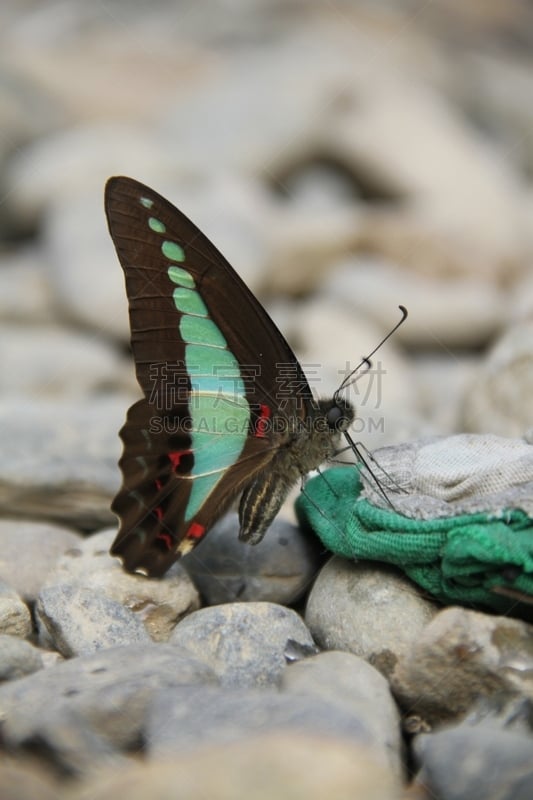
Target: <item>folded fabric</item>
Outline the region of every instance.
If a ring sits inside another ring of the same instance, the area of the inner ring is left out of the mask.
[[[298,518],[312,527],[329,550],[347,558],[378,560],[397,565],[414,581],[444,603],[487,606],[501,612],[511,611],[517,602],[529,599],[533,604],[533,446],[522,440],[486,435],[461,434],[456,436],[429,439],[376,451],[370,463],[374,478],[366,467],[335,467],[309,481],[296,503]]]

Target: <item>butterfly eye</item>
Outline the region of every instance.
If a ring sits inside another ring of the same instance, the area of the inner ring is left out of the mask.
[[[327,412],[326,416],[327,424],[331,430],[341,430],[342,424],[345,420],[345,416],[341,408],[335,405],[330,408]]]

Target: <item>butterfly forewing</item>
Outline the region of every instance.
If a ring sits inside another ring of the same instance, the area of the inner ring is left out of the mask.
[[[153,190],[129,178],[119,177],[109,179],[106,188],[106,211],[111,235],[125,274],[129,302],[132,343],[138,379],[145,396],[153,392],[153,364],[183,361],[184,342],[175,319],[182,314],[173,303],[173,289],[182,287],[169,281],[167,272],[169,263],[178,269],[183,268],[192,276],[197,292],[209,310],[209,317],[223,334],[229,348],[248,375],[258,401],[277,390],[284,381],[283,370],[287,369],[302,398],[311,399],[311,393],[304,374],[291,348],[264,309],[220,252],[186,216]],[[167,246],[164,253],[162,247],[166,241],[178,247]],[[172,262],[168,255],[181,259]]]
[[[283,434],[272,433],[275,420],[293,420],[304,416],[312,394],[293,352],[268,315],[222,255],[186,217],[152,189],[128,178],[111,178],[106,187],[106,210],[109,227],[124,272],[129,303],[132,347],[138,380],[146,398],[131,408],[121,433],[124,449],[120,464],[124,482],[112,505],[122,524],[111,552],[121,555],[127,568],[153,575],[161,575],[179,556],[193,547],[233,500],[267,466],[283,442]],[[298,393],[283,394],[281,382],[289,380]]]

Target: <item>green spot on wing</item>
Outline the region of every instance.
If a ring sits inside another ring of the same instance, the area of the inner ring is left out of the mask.
[[[198,293],[188,288],[179,287],[174,290],[173,295],[174,303],[177,309],[183,313],[204,317],[208,317],[208,311],[202,299]]]
[[[192,289],[196,288],[193,276],[186,270],[180,267],[170,266],[167,272],[169,279],[174,283],[180,286]]]
[[[149,199],[151,198],[142,197],[140,199],[141,206],[142,205],[146,208],[150,209],[153,205],[153,200]]]
[[[181,336],[186,343],[206,345],[216,348],[225,348],[227,343],[220,330],[210,318],[185,315],[181,318],[179,327]]]
[[[166,233],[166,227],[164,223],[153,217],[148,218],[148,224],[151,230],[158,233]]]
[[[170,260],[178,262],[183,262],[185,259],[185,254],[182,247],[178,244],[169,240],[165,240],[162,244],[161,248],[164,256]]]

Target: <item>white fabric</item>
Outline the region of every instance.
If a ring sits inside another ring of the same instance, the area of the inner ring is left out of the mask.
[[[480,512],[498,515],[505,509],[520,508],[533,517],[533,445],[522,439],[513,439],[487,434],[460,434],[448,437],[435,437],[393,447],[381,448],[373,453],[376,462],[371,467],[395,510],[409,517],[424,519]],[[390,507],[374,481],[363,468],[364,491],[362,495],[376,505],[386,509]]]

